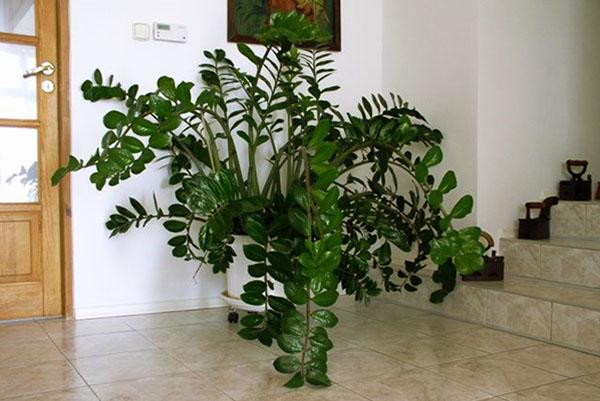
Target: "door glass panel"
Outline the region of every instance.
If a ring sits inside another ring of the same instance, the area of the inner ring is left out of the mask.
[[[22,128],[14,128],[0,127],[0,202],[5,203],[26,203],[37,202],[38,198],[38,135],[36,129]]]
[[[18,34],[34,36],[35,34],[35,13],[34,0],[0,0],[0,32],[14,33]]]
[[[37,119],[37,107],[36,90],[37,82],[35,77],[24,79],[23,74],[25,70],[30,69],[36,66],[36,60],[35,47],[31,46],[5,43],[0,43],[0,118],[15,119]]]

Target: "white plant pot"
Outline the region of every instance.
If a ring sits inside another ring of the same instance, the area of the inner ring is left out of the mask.
[[[243,251],[243,245],[255,243],[249,236],[236,235],[232,247],[237,255],[227,271],[227,290],[222,294],[222,298],[226,301],[229,306],[234,309],[252,312],[264,311],[264,306],[254,306],[244,303],[241,299],[241,295],[244,291],[243,288],[246,283],[258,279],[251,277],[248,273],[248,266],[254,263],[246,258]],[[272,280],[275,285],[274,290],[270,290],[268,294],[283,297],[284,293],[282,284]]]

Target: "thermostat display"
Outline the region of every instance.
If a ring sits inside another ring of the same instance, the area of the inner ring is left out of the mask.
[[[153,25],[154,36],[154,40],[160,41],[164,41],[184,43],[187,42],[187,30],[186,26],[174,24],[160,23],[155,22]]]

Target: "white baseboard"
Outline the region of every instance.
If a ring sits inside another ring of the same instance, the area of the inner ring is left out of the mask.
[[[227,305],[220,297],[211,297],[209,298],[204,298],[185,300],[132,304],[116,305],[93,307],[74,308],[74,318],[78,320],[83,319],[114,317],[132,315],[157,313],[189,310],[194,309],[203,309],[222,307]]]

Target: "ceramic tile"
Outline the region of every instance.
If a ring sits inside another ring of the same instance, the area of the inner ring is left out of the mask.
[[[212,342],[238,338],[234,331],[232,331],[222,325],[207,323],[202,324],[160,329],[141,330],[140,333],[151,342],[161,348],[178,348],[190,346],[200,345]],[[239,328],[235,326],[236,331]]]
[[[467,321],[481,324],[485,324],[486,313],[489,297],[489,291],[479,288],[471,286],[463,285],[459,283],[454,291],[445,298],[444,302],[440,304],[432,305],[432,311],[440,313],[449,316],[456,316]]]
[[[83,388],[54,392],[43,393],[30,396],[19,397],[15,398],[11,398],[7,401],[98,401],[98,399],[90,389],[84,386]]]
[[[214,314],[210,313],[211,310],[196,310],[192,311],[187,311],[160,313],[146,315],[130,316],[122,318],[126,324],[137,330],[160,328],[165,328],[204,323],[210,320],[216,320],[216,313]],[[225,314],[220,322],[226,322],[227,315]],[[220,309],[218,313],[222,313]]]
[[[586,236],[593,238],[600,238],[600,205],[587,205],[586,226]]]
[[[560,203],[552,209],[551,228],[551,237],[581,237],[585,236],[586,230],[586,205],[583,204]]]
[[[541,272],[540,255],[540,245],[537,243],[530,243],[521,241],[507,240],[503,239],[500,243],[501,252],[505,259],[505,273],[515,275],[537,278],[539,278]]]
[[[470,401],[488,399],[490,395],[483,392],[449,380],[425,370],[414,370],[399,374],[390,374],[377,377],[358,380],[344,384],[344,386],[372,400],[384,401]]]
[[[24,323],[20,324],[0,324],[0,344],[12,343],[24,341],[40,340],[47,339],[48,337],[45,331],[36,323]]]
[[[381,342],[389,341],[400,338],[413,338],[419,334],[407,327],[403,327],[399,324],[389,324],[378,322],[371,322],[364,324],[359,324],[346,327],[342,326],[329,330],[332,339],[340,338],[352,344],[369,347],[379,344]]]
[[[115,333],[99,335],[73,337],[57,339],[57,344],[65,353],[71,359],[82,358],[90,356],[104,355],[125,352],[155,349],[155,346],[139,334],[134,332],[125,332],[121,333]]]
[[[356,314],[362,317],[379,321],[388,322],[413,317],[422,315],[426,313],[413,308],[399,305],[386,303],[387,304],[369,304],[371,305],[358,304],[351,307],[343,308],[345,310]]]
[[[47,339],[25,342],[19,342],[7,344],[0,343],[0,368],[5,367],[14,367],[54,361],[62,361],[66,359],[53,342],[48,337]]]
[[[452,319],[447,318],[437,315],[428,315],[404,320],[396,323],[397,326],[414,333],[421,333],[427,335],[445,334],[467,330],[475,328],[476,326],[472,324]]]
[[[243,398],[242,401],[369,401],[368,399],[338,385],[334,385],[328,388],[313,388],[309,386],[306,388],[279,395],[272,395],[256,398]]]
[[[596,373],[598,374],[594,374],[581,377],[576,380],[599,387],[600,387],[600,373]]]
[[[600,388],[597,388],[572,380],[570,381],[564,381],[518,392],[513,394],[503,395],[503,398],[510,401],[600,401]]]
[[[396,373],[412,369],[415,367],[404,363],[385,355],[365,349],[352,349],[329,354],[328,368],[328,374],[332,381],[340,383],[357,380],[364,377],[381,375],[388,373]]]
[[[489,353],[495,353],[534,346],[542,343],[523,337],[496,330],[485,328],[477,328],[469,331],[446,335],[444,337],[445,340],[456,344],[463,345]]]
[[[551,311],[551,303],[546,301],[494,291],[490,291],[488,308],[486,320],[488,325],[501,328],[515,333],[522,334],[541,339],[550,339]]]
[[[198,401],[231,401],[231,399],[221,392],[212,388],[203,380],[196,375],[192,374],[183,374],[179,375],[171,375],[110,383],[93,386],[93,389],[102,401],[187,401],[191,400]]]
[[[331,311],[335,313],[339,320],[337,327],[349,327],[361,324],[365,325],[374,323],[374,321],[363,315],[349,311],[353,308],[345,309],[335,308],[331,308]]]
[[[61,338],[92,335],[113,333],[130,331],[133,330],[119,318],[106,318],[106,319],[72,320],[56,319],[41,321],[40,324],[48,333],[51,337],[56,339]]]
[[[83,358],[73,360],[74,365],[78,371],[85,379],[90,384],[94,384],[107,383],[116,381],[136,379],[154,376],[173,374],[187,372],[189,371],[181,362],[177,361],[163,352],[155,350],[131,352]]]
[[[543,345],[501,354],[517,362],[542,369],[568,377],[576,377],[593,373],[600,372],[600,357],[595,356],[564,348],[551,345]]]
[[[428,369],[449,379],[460,378],[460,383],[477,388],[492,395],[499,395],[513,392],[532,387],[550,383],[564,379],[562,376],[539,369],[518,363],[510,359],[494,355],[443,364],[428,368]]]
[[[600,251],[548,246],[542,246],[541,262],[544,267],[543,274],[543,278],[547,280],[584,286],[600,288]]]
[[[379,351],[396,359],[416,366],[423,367],[442,363],[486,355],[486,353],[467,347],[460,345],[455,342],[446,341],[441,337],[428,337],[424,338],[419,338],[412,341],[398,341],[382,344],[378,347]],[[464,336],[465,340],[470,337]],[[467,341],[462,342],[469,343]]]
[[[69,363],[65,361],[59,362],[50,362],[20,367],[4,368],[0,369],[0,399],[29,395],[33,395],[39,393],[64,390],[86,386],[81,378]]]
[[[277,356],[273,353],[242,339],[238,340],[231,340],[226,342],[212,343],[169,350],[169,354],[186,365],[190,369],[200,371],[215,367],[224,367],[241,365],[256,361],[265,360],[274,360]]]
[[[261,396],[273,396],[291,391],[283,386],[290,378],[290,376],[278,373],[273,367],[271,361],[261,361],[234,367],[211,369],[198,373],[203,379],[208,381],[212,387],[223,392],[235,400],[249,399],[253,400]]]
[[[589,350],[600,354],[600,315],[600,311],[594,311],[582,308],[574,307],[565,305],[555,304],[553,310],[553,319],[552,340],[559,343]]]

